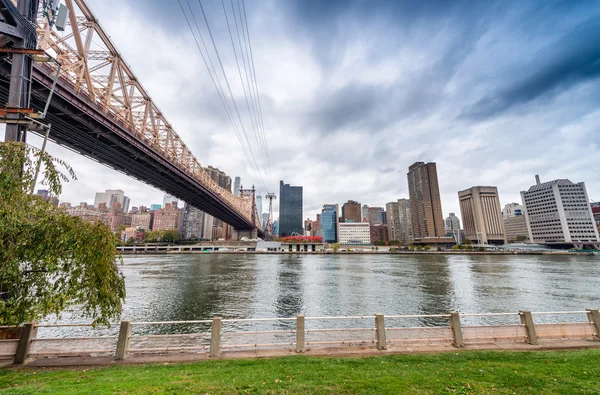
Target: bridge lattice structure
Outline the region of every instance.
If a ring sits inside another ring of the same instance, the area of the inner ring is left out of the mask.
[[[33,75],[35,85],[32,101],[35,107],[40,107],[58,70],[58,81],[47,118],[52,124],[51,139],[98,161],[174,195],[241,230],[255,229],[262,235],[260,220],[253,212],[254,203],[250,196],[240,197],[221,187],[204,171],[199,161],[177,133],[136,76],[84,0],[64,0],[68,10],[67,23],[63,32],[52,29],[48,20],[40,11],[37,21],[38,47],[58,61],[35,65]],[[82,141],[86,136],[74,137],[73,132],[67,133],[68,126],[61,118],[72,117],[91,135],[97,133],[96,140],[103,142]],[[129,167],[126,162],[144,157],[141,166],[152,166],[152,158],[162,164],[155,169],[161,177],[148,174],[131,163]],[[168,181],[170,171],[177,173],[176,182]],[[85,119],[77,118],[77,111],[83,112]],[[103,150],[93,148],[93,143],[102,146]],[[6,96],[6,89],[0,95]],[[193,185],[185,185],[186,180]]]

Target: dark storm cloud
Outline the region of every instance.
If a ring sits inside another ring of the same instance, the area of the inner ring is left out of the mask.
[[[524,76],[513,81],[509,80],[506,87],[498,87],[497,91],[485,96],[466,112],[466,115],[476,118],[483,118],[493,116],[503,112],[517,105],[529,103],[537,99],[557,94],[585,81],[600,77],[600,17],[593,17],[581,23],[554,43],[550,44],[534,55],[531,64],[523,65],[520,73]]]

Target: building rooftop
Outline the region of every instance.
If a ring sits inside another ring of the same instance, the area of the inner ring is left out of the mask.
[[[539,184],[534,185],[529,188],[527,192],[530,192],[538,190],[546,189],[553,186],[557,184],[562,185],[573,185],[574,183],[567,179],[557,179],[555,180],[546,182]]]

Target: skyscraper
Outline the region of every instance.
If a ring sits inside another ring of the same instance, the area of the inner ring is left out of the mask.
[[[404,244],[408,244],[412,238],[412,225],[410,211],[410,200],[406,199],[398,199],[398,202],[391,202],[386,204],[386,210],[388,219],[387,224],[389,240],[397,240]]]
[[[198,239],[203,238],[203,234],[204,218],[205,213],[203,211],[192,206],[186,202],[182,211],[183,218],[182,223],[182,238],[187,240]]]
[[[125,196],[123,190],[107,190],[104,192],[98,192],[95,197],[94,204],[94,208],[99,208],[101,204],[105,204],[108,209],[114,207],[114,203],[119,203],[121,211],[125,213],[129,212],[129,207],[130,201],[129,197]]]
[[[383,220],[383,208],[381,207],[369,207],[368,210],[368,221],[370,225],[381,225],[384,223]]]
[[[429,163],[417,162],[409,167],[409,171],[407,175],[411,207],[412,226],[413,236],[416,241],[428,238],[444,238],[445,234],[436,165],[434,162]]]
[[[179,203],[179,199],[173,195],[167,193],[167,194],[164,195],[163,200],[162,208],[165,208],[167,203],[171,204],[171,203],[175,202]]]
[[[368,222],[368,212],[369,206],[365,204],[365,205],[362,206],[361,213],[362,217],[361,222]]]
[[[325,242],[333,243],[338,241],[339,233],[339,222],[338,218],[339,214],[339,206],[336,204],[324,204],[321,214],[321,235],[324,239]]]
[[[342,207],[342,215],[344,222],[356,222],[354,223],[362,222],[362,211],[360,203],[352,200],[348,200],[348,202],[344,203]]]
[[[530,241],[534,243],[551,244],[572,244],[581,248],[587,244],[600,248],[600,238],[598,233],[584,182],[574,183],[567,179],[560,179],[540,184],[539,177],[535,176],[537,183],[525,191],[521,192]]]
[[[279,236],[283,237],[292,235],[292,233],[303,234],[303,190],[301,186],[291,186],[280,180],[279,218]]]
[[[446,232],[451,234],[453,230],[460,230],[460,222],[459,218],[454,214],[456,213],[450,213],[448,217],[446,217],[445,222],[445,226]]]
[[[234,196],[238,196],[239,194],[240,187],[241,183],[241,179],[238,175],[237,177],[235,177],[234,185],[233,189],[234,188],[233,192]]]
[[[462,191],[458,192],[463,223],[466,238],[477,241],[484,244],[506,244],[506,238],[502,216],[502,210],[500,204],[497,187],[493,186],[476,186]]]

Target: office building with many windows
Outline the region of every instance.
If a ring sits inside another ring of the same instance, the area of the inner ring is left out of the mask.
[[[536,175],[536,184],[521,193],[527,224],[530,242],[549,245],[573,245],[579,248],[589,247],[594,248],[600,248],[600,238],[598,233],[584,182],[574,183],[567,179],[560,179],[542,183],[540,181]]]
[[[320,222],[321,230],[321,235],[324,239],[324,241],[329,243],[333,243],[338,241],[339,228],[339,209],[337,204],[324,204],[321,214],[321,224]]]
[[[279,209],[279,237],[291,236],[292,234],[303,235],[303,190],[302,186],[292,186],[281,181],[280,182]]]

